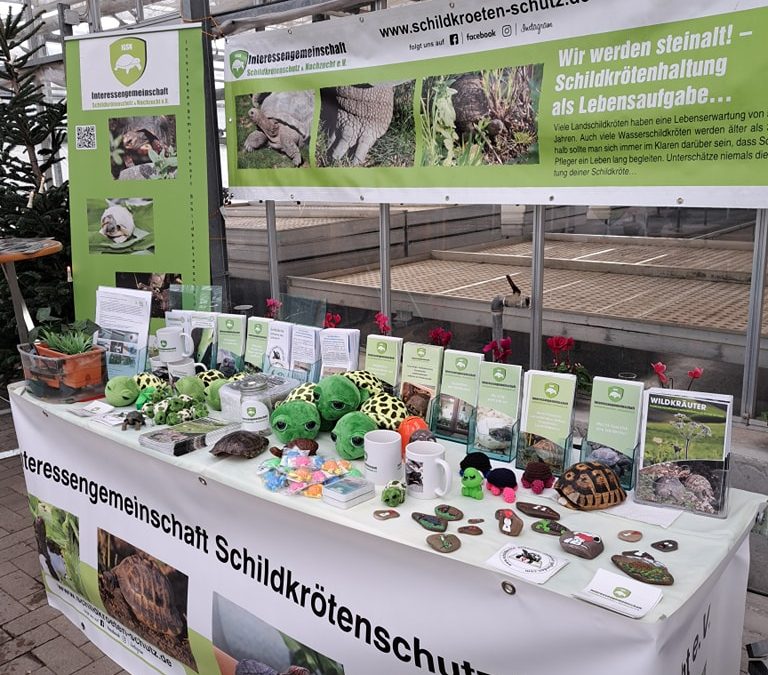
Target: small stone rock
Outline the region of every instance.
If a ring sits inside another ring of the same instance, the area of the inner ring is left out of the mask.
[[[526,502],[517,502],[516,508],[528,516],[552,520],[560,520],[560,514],[556,511],[548,506]]]
[[[393,509],[384,509],[382,510],[375,510],[373,513],[374,518],[381,520],[386,520],[400,517],[400,513]]]
[[[662,540],[652,543],[651,546],[655,549],[664,552],[670,552],[678,550],[678,545],[677,541],[669,539]]]
[[[423,527],[428,530],[435,532],[445,532],[447,528],[447,521],[443,519],[433,515],[417,512],[412,513],[412,518]]]
[[[532,523],[531,528],[536,532],[559,537],[563,534],[568,531],[568,528],[555,520],[542,519]]]
[[[468,519],[468,524],[476,524],[483,523],[485,519],[483,518],[472,518]]]
[[[483,529],[475,525],[468,525],[464,526],[458,528],[458,532],[464,534],[473,536],[477,536],[483,534]]]
[[[572,532],[568,531],[560,536],[560,544],[562,549],[567,552],[590,561],[604,551],[604,546],[602,540],[599,536],[590,533],[582,532]]]
[[[624,541],[633,543],[641,540],[643,536],[641,531],[636,530],[623,530],[618,533],[618,538]]]
[[[495,512],[495,516],[498,522],[500,532],[508,536],[518,536],[522,530],[523,526],[523,521],[515,513],[512,509],[500,509]]]
[[[658,562],[651,555],[646,552],[632,551],[626,551],[621,554],[614,555],[610,558],[616,566],[629,576],[641,582],[657,585],[672,585],[674,582],[674,578],[663,563]]]
[[[427,542],[431,548],[440,553],[451,553],[459,549],[461,545],[461,541],[456,535],[450,534],[434,534],[427,537]]]
[[[447,504],[442,504],[435,507],[435,514],[439,517],[447,521],[454,521],[461,520],[464,516],[463,512],[457,508]]]

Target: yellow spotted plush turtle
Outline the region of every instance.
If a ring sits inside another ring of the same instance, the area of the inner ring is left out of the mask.
[[[196,375],[203,383],[206,387],[216,380],[223,379],[227,379],[225,375],[218,370],[214,369],[211,369],[198,374]]]
[[[387,393],[381,392],[365,401],[358,409],[372,418],[379,428],[384,429],[397,430],[398,426],[409,414],[404,402],[397,397]]]
[[[350,380],[357,386],[360,391],[362,400],[366,400],[372,396],[385,391],[385,383],[379,378],[368,371],[362,370],[341,372],[340,374]]]
[[[150,387],[158,388],[164,385],[165,382],[151,372],[141,372],[133,377],[140,392]]]
[[[314,404],[316,402],[315,389],[315,383],[304,383],[291,390],[286,397],[283,402],[299,400]]]

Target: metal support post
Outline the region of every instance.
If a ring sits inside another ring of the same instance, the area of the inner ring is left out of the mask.
[[[140,23],[144,21],[144,0],[135,0],[135,13],[136,23]]]
[[[768,209],[757,210],[755,226],[753,260],[746,334],[744,366],[741,408],[741,417],[746,421],[755,416],[760,355],[760,347],[766,272],[766,255],[768,251]]]
[[[379,246],[381,293],[381,313],[390,318],[391,306],[391,279],[390,256],[390,237],[391,233],[390,204],[379,204]]]
[[[272,199],[265,202],[266,210],[266,218],[267,234],[270,288],[270,293],[272,298],[279,300],[280,296],[280,281],[278,265],[278,242],[276,220],[275,203]]]
[[[535,205],[533,213],[532,249],[532,275],[529,365],[529,369],[541,369],[542,363],[543,284],[544,264],[544,213],[545,207],[541,205]]]
[[[102,32],[101,23],[101,14],[98,0],[87,0],[87,1],[89,32],[93,33]]]

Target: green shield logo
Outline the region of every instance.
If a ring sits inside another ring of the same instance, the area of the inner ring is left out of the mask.
[[[419,349],[418,347],[416,353],[419,358],[423,358],[425,357],[427,352],[425,348],[421,347]]]
[[[245,50],[236,50],[229,54],[229,64],[232,75],[236,78],[240,78],[245,72],[249,57],[249,53]]]
[[[617,386],[610,386],[607,393],[608,397],[612,402],[617,403],[623,399],[624,391],[623,387]]]
[[[462,357],[456,359],[455,364],[456,369],[460,371],[464,371],[467,367],[468,366],[468,362],[466,358]]]
[[[234,327],[234,321],[230,319],[227,319],[225,323],[227,329],[230,330]]]
[[[246,413],[249,418],[252,418],[256,416],[256,408],[254,407],[249,407],[246,409]]]
[[[257,323],[253,325],[253,333],[257,335],[261,334],[262,332],[262,325]]]
[[[124,85],[129,86],[139,80],[145,71],[147,58],[145,41],[135,37],[126,37],[113,42],[109,47],[111,69],[116,79]]]
[[[552,399],[556,397],[559,393],[559,389],[560,389],[559,385],[553,382],[547,382],[544,387],[544,393],[546,397]]]
[[[632,592],[628,589],[623,587],[615,587],[612,592],[615,597],[619,599],[624,599],[630,596]]]
[[[504,369],[500,368],[494,368],[492,374],[493,378],[497,381],[501,381],[505,379],[505,377],[506,373]]]
[[[161,341],[160,339],[160,347],[162,348],[166,348],[168,344],[166,340],[162,339]]]
[[[376,349],[379,354],[383,354],[387,352],[387,344],[384,342],[378,342],[376,345]]]

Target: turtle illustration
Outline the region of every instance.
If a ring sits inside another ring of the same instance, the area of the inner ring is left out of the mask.
[[[137,620],[153,631],[174,637],[180,634],[184,628],[184,622],[175,605],[172,587],[168,579],[148,556],[139,553],[135,553],[126,557],[110,570],[103,572],[102,578],[106,586],[112,591],[119,590]]]
[[[217,441],[210,450],[210,453],[217,456],[222,455],[226,455],[243,457],[248,459],[256,457],[267,449],[269,442],[266,437],[254,432],[238,430],[224,436]]]
[[[632,459],[626,455],[611,448],[591,441],[586,441],[590,449],[590,454],[586,457],[586,461],[598,462],[611,467],[620,478],[627,472],[631,472],[633,465]]]
[[[234,675],[311,675],[309,670],[303,667],[291,665],[284,671],[279,672],[270,666],[258,661],[254,659],[245,659],[238,662]]]
[[[121,70],[126,74],[135,68],[136,69],[141,70],[141,59],[130,54],[124,54],[119,57],[115,63],[114,70]]]
[[[296,91],[292,92],[271,92],[259,104],[257,95],[253,99],[254,106],[249,111],[248,115],[257,128],[246,139],[243,149],[247,152],[256,150],[266,145],[286,155],[296,167],[301,166],[303,162],[300,149],[308,141],[314,110],[314,93],[310,91]]]

